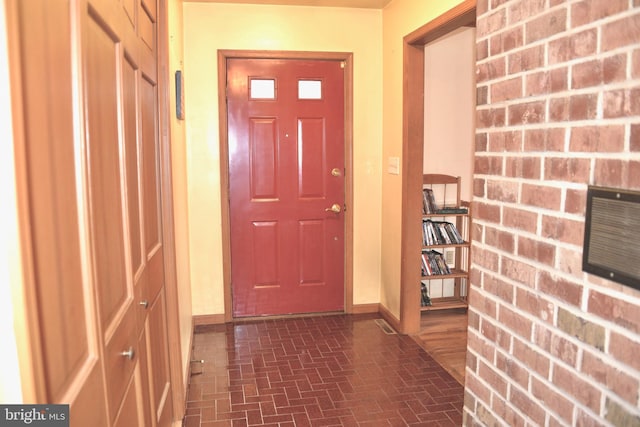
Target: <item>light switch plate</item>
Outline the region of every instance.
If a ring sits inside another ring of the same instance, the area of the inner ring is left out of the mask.
[[[399,175],[400,171],[399,157],[389,157],[388,160],[388,173],[390,174]]]

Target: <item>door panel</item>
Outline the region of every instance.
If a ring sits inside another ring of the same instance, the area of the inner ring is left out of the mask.
[[[342,310],[344,306],[344,218],[342,213],[327,211],[334,203],[342,210],[344,203],[344,73],[340,63],[335,61],[239,59],[229,59],[227,63],[229,155],[229,177],[233,316],[244,316]],[[318,98],[299,99],[298,82],[313,80],[321,87]],[[273,86],[269,90],[252,93],[252,85],[256,82]],[[332,174],[332,168],[340,173]]]
[[[95,16],[90,14],[84,39],[85,47],[87,77],[86,88],[89,176],[92,234],[95,263],[95,277],[101,324],[106,335],[111,334],[116,326],[114,322],[120,318],[133,297],[127,281],[124,246],[121,176],[120,171],[120,143],[118,107],[119,97],[118,89],[121,50],[118,39],[114,39],[113,29],[107,27],[104,21],[97,21]]]

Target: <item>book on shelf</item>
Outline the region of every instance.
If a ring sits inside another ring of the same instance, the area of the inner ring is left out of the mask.
[[[423,188],[423,214],[435,214],[438,209],[437,205],[435,201],[435,197],[432,189],[428,188]]]
[[[448,214],[468,214],[468,208],[464,207],[443,207],[438,209],[436,209],[434,213],[433,211],[432,213],[445,215]]]
[[[464,243],[464,240],[453,223],[445,221],[434,221],[427,219],[423,221],[423,246],[443,245],[450,244],[460,244]]]
[[[422,276],[445,275],[451,274],[451,271],[444,258],[443,254],[437,251],[433,250],[427,251],[422,251],[422,266],[421,270]]]
[[[421,283],[421,305],[422,307],[431,306],[432,304],[431,299],[429,295],[428,288],[427,284],[423,281]]]

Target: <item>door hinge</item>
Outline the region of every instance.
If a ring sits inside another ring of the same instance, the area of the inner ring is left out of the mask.
[[[340,63],[340,67],[343,69],[344,69],[346,64],[345,65],[345,61],[341,61]]]

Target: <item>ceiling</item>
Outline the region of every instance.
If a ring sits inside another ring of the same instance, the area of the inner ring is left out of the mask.
[[[286,5],[301,6],[314,6],[337,7],[359,8],[378,9],[382,9],[393,0],[182,0],[186,2],[223,3],[246,4]]]

